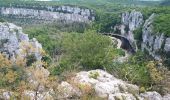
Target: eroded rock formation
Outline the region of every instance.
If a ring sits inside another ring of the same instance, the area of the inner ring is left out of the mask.
[[[143,51],[146,50],[148,51],[150,55],[152,55],[156,60],[160,60],[163,58],[160,56],[164,56],[160,53],[164,53],[162,52],[166,53],[170,51],[170,39],[169,37],[165,37],[164,34],[165,33],[154,32],[154,29],[152,24],[153,24],[154,17],[157,15],[153,14],[145,21],[145,22],[142,29],[142,41],[143,39],[142,43],[142,47],[141,47]]]
[[[22,30],[22,28],[15,25],[11,23],[6,23],[6,22],[4,23],[0,23],[0,52],[3,54],[8,58],[14,61],[18,58],[16,57],[20,57],[24,59],[25,58],[29,55],[33,55],[35,56],[37,60],[41,60],[43,51],[42,49],[42,45],[34,38],[33,39],[29,39],[28,35],[23,33]]]
[[[49,6],[41,7],[35,7],[29,8],[25,7],[21,6],[23,7],[1,7],[0,10],[0,15],[3,16],[8,17],[12,17],[18,19],[23,19],[21,18],[27,19],[36,20],[51,21],[62,20],[70,22],[70,21],[75,22],[83,22],[87,23],[93,20],[94,20],[94,18],[93,11],[89,9],[76,7],[66,6],[59,6],[55,7]]]
[[[137,50],[136,41],[135,42],[133,31],[141,27],[144,21],[142,13],[134,10],[130,12],[126,12],[122,14],[121,21],[121,25],[114,27],[119,30],[120,30],[121,35],[125,36],[130,41],[133,46],[135,50]]]
[[[137,50],[136,41],[134,38],[134,30],[139,29],[137,28],[142,28],[142,35],[141,48],[143,51],[147,51],[154,59],[158,60],[162,60],[162,57],[166,55],[170,52],[170,38],[165,36],[164,33],[155,32],[154,30],[153,23],[154,19],[156,15],[154,14],[151,15],[148,19],[144,21],[142,13],[134,10],[130,12],[126,12],[122,14],[122,24],[118,26],[115,26],[115,29],[119,29],[121,34],[122,35],[126,37],[131,43],[133,47],[133,48]]]

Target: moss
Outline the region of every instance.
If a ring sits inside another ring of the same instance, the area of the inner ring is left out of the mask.
[[[90,72],[89,77],[91,78],[98,79],[96,78],[100,75],[99,74],[98,72]]]

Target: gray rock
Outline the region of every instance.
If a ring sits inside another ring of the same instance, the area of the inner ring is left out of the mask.
[[[143,17],[142,13],[134,10],[133,11],[124,13],[122,15],[122,22],[123,24],[128,26],[129,27],[129,31],[132,31],[140,27],[143,23]]]
[[[135,98],[136,97],[131,94],[125,93],[115,93],[117,94],[113,94],[109,95],[108,100],[138,100]]]
[[[74,96],[76,96],[80,97],[82,95],[81,91],[77,88],[72,86],[72,85],[67,82],[62,82],[58,87],[58,92],[59,90],[58,97],[59,98],[70,98]]]
[[[50,93],[50,91],[45,92],[41,93],[37,93],[37,96],[36,93],[37,92],[33,91],[25,90],[22,95],[22,100],[26,100],[24,99],[29,100],[54,100],[54,99]]]
[[[170,38],[166,38],[163,33],[159,34],[161,33],[154,33],[153,29],[153,25],[152,24],[154,19],[156,15],[154,14],[152,14],[145,22],[143,26],[142,33],[143,31],[142,36],[142,41],[143,39],[141,46],[143,52],[144,50],[148,51],[151,56],[155,58],[153,59],[160,60],[162,59],[162,55],[158,52],[166,52],[170,51]]]
[[[109,95],[118,93],[122,93],[137,94],[139,93],[139,87],[135,86],[136,85],[129,84],[121,80],[116,78],[110,74],[102,70],[94,70],[86,72],[84,71],[77,73],[76,77],[74,78],[74,82],[81,84],[87,84],[96,90],[95,91],[95,92],[97,96],[105,98],[106,97]],[[99,76],[95,77],[90,76],[94,74],[99,74],[97,75]]]
[[[167,38],[165,44],[164,50],[167,52],[170,51],[170,38]]]
[[[145,99],[143,100],[162,100],[162,96],[158,93],[154,91],[155,92],[148,92],[140,94],[141,97]]]
[[[17,18],[22,18],[35,19],[47,21],[51,21],[51,22],[55,20],[61,20],[77,22],[86,22],[86,23],[90,22],[93,18],[94,16],[92,14],[93,11],[88,9],[75,7],[67,6],[62,6],[56,7],[49,6],[45,7],[46,9],[25,8],[23,7],[18,8],[16,7],[1,7],[0,10],[0,14],[6,17],[11,16],[11,15]]]
[[[41,60],[42,56],[42,46],[36,39],[30,40],[29,39],[28,35],[23,33],[22,30],[22,28],[15,25],[11,23],[0,23],[0,52],[4,54],[10,59],[14,61],[15,61],[18,56],[23,57],[21,58],[25,58],[27,56],[32,54],[35,55],[35,56],[37,60]]]
[[[163,100],[170,100],[170,94],[165,94],[167,95],[163,96]]]
[[[142,25],[144,21],[142,13],[134,10],[130,12],[126,12],[122,14],[122,17],[121,21],[122,19],[122,24],[118,28],[123,36],[127,37],[127,38],[130,42],[132,46],[133,46],[136,51],[137,49],[136,40],[135,42],[133,31],[137,29],[142,26]]]

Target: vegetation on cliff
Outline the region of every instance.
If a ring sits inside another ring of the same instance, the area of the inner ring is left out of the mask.
[[[89,24],[81,23],[64,23],[60,22],[48,24],[36,25],[31,25],[24,27],[24,32],[28,34],[30,38],[35,38],[42,44],[45,54],[41,62],[37,62],[32,55],[23,59],[17,59],[17,63],[14,63],[0,54],[0,77],[2,77],[0,80],[0,88],[7,89],[12,91],[23,92],[25,88],[38,92],[38,87],[42,85],[46,88],[52,88],[56,91],[56,83],[63,80],[68,80],[72,73],[83,70],[103,69],[128,82],[139,85],[141,88],[141,93],[150,90],[156,90],[163,94],[162,89],[164,84],[161,82],[167,77],[164,77],[166,68],[158,62],[153,60],[152,58],[144,53],[138,52],[134,55],[131,55],[127,61],[123,62],[118,62],[117,59],[125,52],[121,49],[117,49],[116,46],[117,45],[110,37],[99,34],[102,33],[117,32],[114,30],[114,26],[121,24],[121,13],[135,8],[140,11],[144,14],[144,19],[148,18],[152,13],[156,13],[157,16],[155,17],[153,26],[156,32],[164,33],[168,36],[170,36],[170,7],[163,7],[159,6],[155,7],[150,7],[146,6],[150,3],[144,3],[145,6],[132,6],[130,3],[134,0],[124,0],[119,2],[115,1],[118,4],[113,4],[111,0],[107,0],[107,2],[102,0],[85,1],[69,0],[64,0],[59,3],[49,2],[45,2],[49,5],[58,6],[56,5],[71,4],[69,5],[77,4],[76,6],[86,7],[94,10],[96,19],[93,23]],[[19,0],[14,1],[10,0],[2,1],[0,0],[1,3],[0,6],[9,6],[9,4],[16,6],[24,4],[24,6],[31,7],[35,5],[39,7],[46,4],[39,2],[28,1],[26,2],[22,2]],[[142,28],[140,27],[134,31],[134,35],[140,47],[140,43],[142,35]],[[27,84],[28,80],[27,79],[29,75],[25,73],[31,73],[32,77],[39,82],[34,86],[30,86]],[[99,73],[91,73],[90,76],[92,78],[97,79]],[[78,86],[81,88],[87,88],[85,92],[93,90],[87,86]],[[41,65],[42,69],[38,69],[35,65]],[[51,72],[44,74],[47,69]],[[119,5],[123,3],[128,5],[125,6]],[[0,22],[4,22],[4,20],[0,18]],[[18,98],[20,98],[21,94],[17,94]],[[84,4],[80,4],[81,1]],[[134,3],[137,4],[142,4],[140,3]],[[88,95],[92,96],[90,95],[91,91]]]

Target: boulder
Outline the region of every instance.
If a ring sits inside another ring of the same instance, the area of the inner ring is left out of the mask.
[[[117,93],[109,95],[108,100],[137,100],[132,94],[124,93]]]
[[[138,87],[135,85],[129,84],[121,80],[116,78],[112,75],[106,72],[107,71],[99,70],[94,70],[86,72],[84,71],[77,73],[77,75],[73,78],[74,82],[81,84],[87,84],[91,86],[92,86],[92,89],[93,87],[97,96],[105,98],[106,97],[111,94],[119,93],[123,93],[138,94],[139,92],[139,87]]]
[[[81,92],[78,88],[74,87],[70,84],[68,82],[64,82],[64,80],[58,87],[58,92],[59,92],[58,96],[59,100],[61,98],[72,98],[74,96],[80,97],[81,96]]]
[[[38,93],[37,91],[37,93],[34,91],[25,90],[23,94],[22,95],[22,99],[25,100],[54,100],[54,99],[49,91],[41,93]]]
[[[139,95],[143,98],[145,99],[143,100],[162,100],[162,96],[158,93],[154,91],[152,92],[146,92]]]
[[[163,96],[163,100],[170,100],[170,94],[165,94],[167,95]]]

